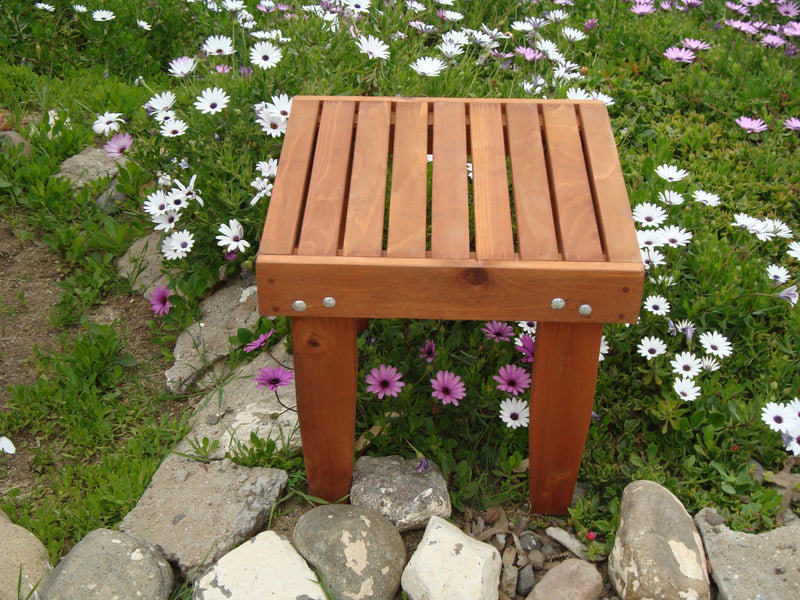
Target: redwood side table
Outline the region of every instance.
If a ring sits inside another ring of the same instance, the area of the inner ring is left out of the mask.
[[[330,97],[295,97],[256,263],[260,313],[291,316],[298,414],[310,494],[333,502],[349,494],[352,473],[357,382],[356,334],[359,320],[367,318],[415,318],[461,320],[538,320],[530,402],[530,496],[532,513],[565,514],[570,504],[590,422],[603,323],[637,321],[645,275],[607,110],[601,102],[513,99]]]

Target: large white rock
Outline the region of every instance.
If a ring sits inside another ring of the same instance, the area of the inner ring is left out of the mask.
[[[193,600],[280,600],[299,598],[306,600],[324,600],[325,596],[315,574],[291,544],[273,531],[266,531],[251,539],[224,556],[195,583]]]
[[[402,575],[401,585],[406,594],[413,600],[497,600],[502,558],[496,548],[473,538],[464,533],[454,525],[437,516],[431,516],[422,539]]]

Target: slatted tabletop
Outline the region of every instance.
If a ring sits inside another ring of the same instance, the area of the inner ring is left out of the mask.
[[[644,272],[607,110],[601,102],[549,100],[325,97],[295,97],[257,259],[260,308],[263,314],[297,315],[298,299],[305,307],[304,315],[333,317],[481,319],[560,321],[631,322],[638,318]],[[553,308],[553,298],[564,299],[564,308]],[[592,306],[589,315],[577,312],[581,305]]]

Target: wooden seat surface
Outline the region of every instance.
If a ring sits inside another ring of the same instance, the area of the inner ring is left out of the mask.
[[[307,307],[303,316],[528,320],[571,322],[633,322],[638,318],[644,274],[625,187],[606,107],[596,101],[337,97],[295,96],[257,259],[256,270],[261,314],[297,315],[292,303],[301,299]],[[562,298],[566,304],[560,311],[551,307],[552,298]],[[577,308],[585,303],[592,307],[590,315],[579,315]],[[326,296],[336,300],[333,308],[322,304]]]

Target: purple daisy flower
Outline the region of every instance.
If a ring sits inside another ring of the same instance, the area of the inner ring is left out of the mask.
[[[522,368],[512,364],[507,364],[499,369],[499,374],[492,377],[497,382],[499,390],[516,396],[529,387],[531,383],[531,376]]]
[[[759,133],[764,131],[768,128],[766,124],[761,118],[753,118],[742,116],[735,120],[736,124],[749,133]]]
[[[451,403],[458,407],[458,400],[462,399],[466,396],[465,385],[459,376],[451,372],[442,370],[438,372],[434,378],[430,380],[433,390],[432,395],[436,398],[442,401],[443,404]]]
[[[674,46],[667,49],[663,54],[667,58],[675,62],[684,63],[691,63],[696,57],[695,53],[691,49]]]
[[[428,339],[422,347],[421,346],[419,357],[425,359],[428,363],[432,363],[435,357],[436,350],[436,346],[433,340]]]
[[[520,351],[524,354],[522,361],[528,363],[533,362],[533,355],[535,343],[533,338],[530,335],[524,334],[515,340],[515,344]]]
[[[791,117],[783,122],[784,127],[791,130],[800,130],[800,120],[796,117]]]
[[[399,373],[396,368],[392,366],[381,365],[377,368],[371,369],[370,373],[366,375],[367,391],[377,394],[378,398],[381,399],[385,396],[391,396],[396,397],[400,392],[405,383],[401,381],[402,373]]]
[[[496,341],[509,341],[513,334],[513,328],[506,323],[495,321],[491,321],[484,324],[484,325],[481,329],[485,334],[487,338]]]
[[[254,378],[258,387],[265,387],[272,391],[276,391],[278,387],[285,386],[292,382],[294,378],[293,373],[279,366],[273,367],[265,367],[260,369]]]
[[[111,158],[119,158],[132,146],[133,140],[132,136],[127,133],[117,133],[110,138],[103,148],[105,151],[107,156]]]
[[[417,473],[421,474],[430,470],[430,466],[427,458],[423,456],[420,461],[420,462],[415,469]]]
[[[243,349],[246,352],[250,352],[259,348],[263,347],[271,336],[275,332],[274,328],[265,334],[260,334],[257,339],[245,345]]]
[[[156,288],[151,294],[149,300],[151,309],[156,316],[162,316],[167,314],[172,305],[168,300],[171,293],[167,286],[165,285]]]

